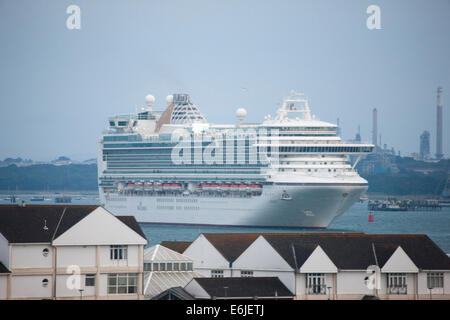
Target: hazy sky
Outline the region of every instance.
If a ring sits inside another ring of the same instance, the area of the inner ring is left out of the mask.
[[[444,89],[444,154],[450,155],[450,1],[351,0],[307,1],[190,0],[178,1],[165,0],[127,1],[97,0],[47,1],[0,0],[0,159],[17,156],[47,161],[63,154],[79,160],[96,157],[99,137],[106,126],[108,116],[132,112],[143,105],[145,95],[151,93],[156,97],[156,106],[165,106],[165,95],[178,92],[186,92],[211,123],[235,123],[235,110],[240,106],[248,110],[247,122],[261,122],[267,113],[275,114],[278,102],[293,89],[308,94],[313,114],[322,120],[333,122],[340,118],[344,140],[353,138],[360,124],[363,140],[371,141],[371,116],[373,107],[377,108],[382,142],[401,150],[402,154],[418,151],[420,134],[427,129],[431,134],[431,151],[435,154],[436,90],[439,85]],[[373,3],[381,8],[381,30],[370,30],[366,27],[367,7]],[[70,30],[66,27],[67,7],[74,4],[81,8],[81,30]]]

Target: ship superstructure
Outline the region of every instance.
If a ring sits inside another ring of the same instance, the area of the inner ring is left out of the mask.
[[[223,125],[209,123],[187,94],[173,94],[166,98],[167,106],[164,111],[153,110],[154,98],[150,95],[146,97],[147,107],[137,114],[109,117],[109,126],[100,139],[98,166],[100,201],[113,213],[134,215],[140,222],[180,224],[246,226],[309,227],[323,228],[357,201],[367,188],[367,181],[360,177],[348,160],[349,155],[363,155],[373,152],[374,145],[366,143],[344,143],[337,134],[337,126],[317,119],[311,114],[308,102],[304,95],[293,92],[285,99],[273,119],[269,114],[261,124],[248,124],[243,122],[247,111],[239,108],[236,113],[239,121],[235,124]]]

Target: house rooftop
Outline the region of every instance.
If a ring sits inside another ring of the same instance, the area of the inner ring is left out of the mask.
[[[425,270],[450,270],[450,259],[427,235],[421,234],[370,234],[347,232],[309,232],[307,233],[241,233],[203,234],[220,253],[230,262],[236,260],[253,242],[257,237],[262,236],[283,258],[292,268],[297,269],[301,267],[318,245],[320,246],[333,262],[338,269],[355,270],[364,270],[370,265],[377,265],[381,267],[385,264],[399,246],[404,250],[418,268]]]
[[[8,274],[12,272],[1,262],[0,263],[0,274]]]
[[[0,205],[0,233],[11,243],[50,243],[84,218],[100,206],[82,205],[28,205],[24,206],[14,205]],[[145,239],[146,238],[139,225],[133,216],[116,216],[118,219]]]
[[[292,292],[280,281],[278,277],[226,277],[222,278],[194,278],[193,281],[196,281],[208,294],[212,298],[276,298],[274,297],[283,298],[290,298],[294,296]]]
[[[162,241],[160,244],[160,245],[179,253],[182,254],[186,249],[192,242],[188,241]]]

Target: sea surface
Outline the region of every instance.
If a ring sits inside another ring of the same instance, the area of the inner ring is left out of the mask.
[[[362,232],[370,234],[380,233],[419,234],[427,234],[445,253],[450,253],[450,208],[446,207],[439,211],[423,211],[391,212],[373,211],[374,219],[373,223],[368,221],[369,212],[367,208],[367,202],[358,202],[343,214],[334,220],[327,229],[322,230],[299,228],[293,228],[285,229],[281,228],[217,227],[140,224],[149,241],[149,247],[165,240],[176,241],[192,241],[201,233],[248,232]],[[24,201],[28,204],[55,204],[55,197],[62,196],[62,194],[16,194],[16,204]],[[99,205],[98,195],[88,194],[78,194],[72,195],[67,193],[63,195],[72,198],[71,204],[84,204]],[[10,204],[9,195],[0,193],[0,204]],[[43,196],[45,201],[30,201],[35,196]]]

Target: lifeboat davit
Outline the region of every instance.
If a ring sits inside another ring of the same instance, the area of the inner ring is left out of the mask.
[[[160,183],[155,183],[154,186],[154,190],[157,191],[162,191],[162,184]]]
[[[239,191],[239,185],[237,184],[232,184],[230,188],[232,192],[233,191]]]
[[[181,184],[179,183],[174,183],[170,186],[172,186],[172,190],[177,191],[181,190],[182,188]]]
[[[146,182],[144,185],[144,191],[152,191],[153,189],[153,183],[150,182]]]
[[[138,182],[137,184],[136,182],[135,189],[135,190],[139,191],[143,191],[144,187],[144,183],[142,182]]]
[[[165,191],[170,191],[172,189],[172,185],[169,183],[163,183],[162,185],[162,189]]]
[[[239,191],[243,192],[248,190],[248,185],[246,184],[240,184],[239,187]]]
[[[260,193],[262,193],[262,185],[256,184],[252,184],[251,186],[250,184],[250,189],[251,191],[259,194]]]
[[[206,183],[205,183],[201,185],[203,190],[206,191],[211,191],[212,189],[211,185],[212,186],[213,185]]]

